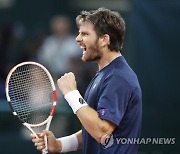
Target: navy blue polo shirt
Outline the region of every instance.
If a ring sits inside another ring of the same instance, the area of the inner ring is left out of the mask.
[[[97,72],[95,76],[90,83],[86,91],[84,98],[90,107],[94,108],[98,113],[100,118],[107,120],[115,124],[116,128],[112,135],[111,142],[104,146],[99,143],[82,127],[83,149],[83,153],[86,154],[136,154],[138,149],[138,144],[131,144],[127,143],[125,139],[135,138],[139,138],[141,129],[142,109],[142,98],[141,89],[136,75],[127,63],[122,55],[114,60],[108,65],[98,72]],[[123,142],[119,141],[124,138]]]

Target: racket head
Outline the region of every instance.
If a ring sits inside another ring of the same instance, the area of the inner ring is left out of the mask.
[[[56,91],[54,83],[52,78],[48,70],[42,65],[36,62],[32,62],[28,61],[30,62],[23,62],[13,67],[10,71],[6,79],[6,94],[7,100],[12,111],[13,115],[17,116],[21,121],[23,123],[27,123],[31,125],[31,127],[37,127],[43,125],[46,120],[47,120],[49,116],[53,116],[56,108]]]

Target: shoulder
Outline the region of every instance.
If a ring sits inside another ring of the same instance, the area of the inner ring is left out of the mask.
[[[131,68],[126,62],[125,60],[125,62],[120,60],[121,61],[119,61],[110,68],[109,69],[104,75],[104,82],[106,83],[110,83],[114,85],[115,86],[121,86],[126,87],[133,88],[139,84],[138,81],[137,77],[135,73]]]

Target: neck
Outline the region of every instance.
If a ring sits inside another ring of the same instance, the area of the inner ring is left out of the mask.
[[[100,70],[107,66],[108,65],[115,59],[118,57],[122,56],[120,52],[114,52],[110,51],[109,53],[104,56],[104,55],[101,57],[102,58],[97,61],[99,69]]]

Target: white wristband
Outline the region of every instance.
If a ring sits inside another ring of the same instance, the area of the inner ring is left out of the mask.
[[[88,105],[85,101],[80,94],[78,90],[74,90],[68,93],[64,96],[67,102],[68,102],[72,109],[74,113],[75,115],[76,113],[80,108],[85,106]]]
[[[62,148],[61,152],[63,153],[72,151],[76,151],[78,148],[78,140],[75,134],[72,134],[72,135],[60,138],[58,140],[61,142]]]

